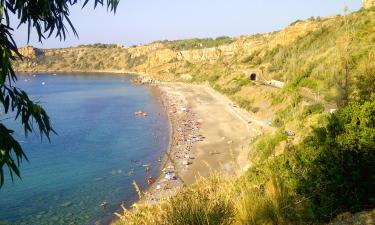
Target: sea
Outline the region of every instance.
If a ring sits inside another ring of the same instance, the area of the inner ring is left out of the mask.
[[[34,133],[25,136],[19,120],[15,121],[13,116],[0,113],[1,122],[15,131],[14,136],[19,141],[29,159],[21,164],[21,179],[15,177],[12,182],[7,166],[3,168],[5,175],[5,184],[0,190],[0,224],[24,225],[71,224],[108,224],[115,218],[114,213],[120,211],[120,205],[124,204],[128,207],[138,199],[137,194],[132,183],[136,182],[142,190],[147,189],[147,176],[158,176],[162,163],[158,160],[164,157],[168,149],[170,132],[168,118],[157,90],[152,86],[136,85],[131,82],[133,75],[125,74],[60,74],[45,73],[41,74],[19,74],[15,86],[26,91],[31,99],[43,106],[48,114],[56,134],[52,134],[50,140],[40,136],[36,125]],[[148,116],[135,116],[136,111],[146,112]],[[108,204],[106,208],[100,206],[104,201]],[[147,165],[152,170],[146,171]]]

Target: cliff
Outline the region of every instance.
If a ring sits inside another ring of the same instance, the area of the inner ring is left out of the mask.
[[[368,9],[375,6],[375,0],[363,0],[363,7],[364,9]]]
[[[18,49],[20,54],[24,56],[27,59],[35,59],[42,54],[42,51],[38,49],[31,46],[26,46]]]
[[[237,36],[239,37],[225,37],[168,41],[160,41],[145,45],[126,48],[121,46],[100,44],[92,45],[84,45],[72,48],[50,49],[40,49],[40,55],[34,48],[28,47],[23,52],[31,59],[23,62],[17,62],[15,69],[19,71],[45,71],[108,72],[130,72],[150,75],[155,80],[194,82],[198,83],[209,82],[214,86],[222,88],[229,93],[246,92],[240,81],[250,76],[249,71],[258,71],[255,78],[259,81],[279,80],[286,83],[286,87],[290,85],[309,88],[323,96],[328,101],[334,101],[339,93],[339,89],[334,85],[343,73],[341,65],[345,54],[351,54],[352,61],[350,70],[354,75],[366,74],[366,65],[369,58],[373,58],[375,50],[373,44],[375,40],[375,10],[371,8],[353,13],[346,16],[337,16],[322,18],[312,18],[302,21],[298,20],[282,30],[264,34]],[[350,53],[345,50],[345,46],[349,46]],[[350,27],[351,33],[347,33]],[[353,80],[359,80],[353,76]],[[349,35],[350,39],[345,38]]]
[[[319,29],[322,25],[332,23],[333,18],[327,18],[321,23],[316,23],[314,19],[306,21],[297,21],[292,25],[281,31],[260,35],[250,35],[231,38],[227,37],[221,37],[214,39],[198,39],[157,42],[146,45],[127,48],[113,45],[89,45],[72,48],[52,49],[36,49],[30,46],[25,47],[20,49],[23,55],[38,62],[36,65],[32,65],[20,62],[17,66],[17,70],[22,71],[128,71],[150,73],[160,79],[180,79],[177,75],[192,72],[185,68],[190,64],[206,64],[211,65],[219,63],[229,64],[233,65],[232,71],[245,69],[248,66],[240,63],[251,55],[264,55],[270,49],[280,46],[287,46],[304,36]],[[175,69],[183,71],[176,73]]]

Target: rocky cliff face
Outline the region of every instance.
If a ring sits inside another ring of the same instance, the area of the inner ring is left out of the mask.
[[[26,58],[30,59],[34,59],[38,56],[42,54],[42,52],[38,49],[31,46],[26,46],[18,49],[21,55],[22,55]]]
[[[145,64],[137,67],[149,68],[161,66],[167,63],[182,61],[192,63],[205,63],[212,64],[220,60],[225,60],[232,59],[237,56],[239,57],[248,55],[256,51],[260,51],[278,46],[279,45],[288,45],[300,37],[305,35],[310,32],[314,31],[320,27],[308,21],[300,21],[279,32],[276,32],[263,35],[247,36],[236,37],[232,43],[209,48],[191,49],[182,50],[178,51],[169,49],[162,43],[158,43],[126,49],[133,59],[134,58],[143,56],[147,57]],[[328,23],[330,19],[328,17],[327,22]]]
[[[116,46],[101,47],[93,46],[83,46],[74,48],[52,49],[43,49],[39,50],[29,46],[20,49],[20,52],[34,63],[33,64],[20,62],[15,69],[21,71],[94,71],[129,71],[139,73],[145,73],[155,75],[163,75],[164,78],[169,75],[173,76],[177,74],[189,74],[192,72],[188,67],[189,64],[199,65],[213,65],[219,62],[227,68],[233,71],[242,70],[246,68],[238,68],[238,63],[253,55],[264,55],[268,51],[279,46],[288,46],[300,38],[310,33],[320,29],[327,24],[332,23],[335,17],[322,19],[318,23],[314,20],[297,21],[283,30],[266,34],[252,35],[242,36],[231,38],[230,41],[222,44],[212,45],[215,40],[211,40],[210,44],[202,44],[200,39],[177,41],[183,45],[179,45],[175,42],[157,42],[146,45],[127,48]],[[192,42],[193,41],[195,45],[187,45]]]
[[[363,8],[367,9],[373,7],[375,7],[375,0],[363,0]]]

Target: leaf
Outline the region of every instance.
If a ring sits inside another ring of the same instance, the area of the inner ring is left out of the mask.
[[[8,113],[9,106],[9,102],[10,100],[9,96],[6,96],[4,103],[5,114],[6,113]]]

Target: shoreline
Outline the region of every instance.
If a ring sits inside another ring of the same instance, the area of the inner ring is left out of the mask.
[[[123,70],[99,70],[95,71],[93,70],[89,71],[83,70],[85,71],[75,70],[70,71],[66,70],[62,70],[58,71],[54,70],[34,70],[36,71],[30,70],[26,71],[19,70],[15,70],[15,73],[22,74],[29,74],[48,73],[56,73],[65,74],[70,73],[74,74],[78,73],[89,74],[102,74],[104,75],[109,74],[130,75],[140,76],[152,78],[147,74],[142,72]]]
[[[196,85],[180,83],[159,83],[151,86],[157,89],[163,105],[167,113],[170,126],[170,139],[169,148],[166,154],[166,159],[155,182],[144,190],[144,194],[142,198],[134,203],[137,204],[152,204],[156,203],[161,199],[170,197],[177,193],[181,188],[195,183],[196,179],[201,176],[206,177],[215,171],[232,174],[242,171],[247,165],[242,161],[247,161],[247,151],[243,149],[250,141],[254,137],[258,135],[256,125],[247,123],[251,120],[250,115],[234,106],[232,101],[206,85]],[[168,171],[174,175],[170,180],[166,178]],[[202,98],[207,98],[207,102],[203,103]],[[216,123],[221,119],[223,120],[221,124]],[[216,109],[220,108],[221,112]],[[205,172],[210,169],[209,173]]]
[[[130,81],[136,84],[146,84],[144,85],[150,84],[150,85],[159,83],[159,81],[155,80],[148,74],[140,72],[129,71],[125,70],[110,70],[88,71],[52,71],[44,70],[42,71],[15,71],[16,74],[24,75],[29,76],[36,74],[45,74],[43,73],[52,74],[59,74],[64,75],[68,74],[72,75],[79,74],[87,74],[87,75],[91,74],[104,75],[104,76],[109,75],[122,75],[131,76],[135,77]]]
[[[182,119],[188,117],[188,121],[191,123],[197,123],[192,116],[192,111],[188,111],[188,110],[181,114],[177,112],[177,108],[183,108],[183,105],[179,104],[179,99],[174,98],[171,96],[159,85],[150,85],[158,91],[158,95],[167,114],[169,123],[170,132],[169,148],[166,153],[164,162],[160,169],[159,174],[154,183],[144,190],[142,198],[135,202],[135,204],[152,204],[157,203],[160,199],[167,198],[177,193],[182,187],[186,186],[185,182],[179,174],[178,164],[182,164],[182,159],[176,159],[172,156],[178,151],[178,146],[183,145],[185,150],[191,148],[186,141],[180,142],[175,142],[178,138],[178,134],[185,136],[191,135],[191,133],[184,130],[180,123]]]
[[[244,169],[247,159],[247,146],[252,137],[257,136],[257,128],[253,127],[254,123],[248,123],[254,119],[247,112],[243,112],[228,98],[207,85],[198,85],[183,83],[144,82],[154,89],[167,114],[169,126],[169,142],[167,151],[158,168],[154,183],[141,190],[143,196],[132,204],[154,204],[161,200],[175,195],[182,187],[192,185],[200,177],[207,177],[217,171],[223,173],[234,174]],[[150,78],[153,76],[127,71],[94,71],[90,72],[72,71],[56,71],[56,73],[89,73],[134,75],[139,78]],[[30,73],[53,73],[50,71],[35,71]],[[111,225],[119,219],[115,216],[110,223]],[[239,163],[240,158],[245,162]]]

